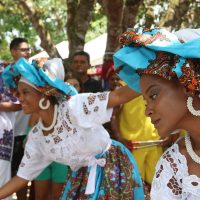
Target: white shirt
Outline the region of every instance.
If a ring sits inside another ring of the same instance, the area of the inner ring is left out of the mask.
[[[15,138],[17,136],[21,136],[26,135],[26,131],[28,127],[28,123],[30,116],[31,115],[24,114],[24,113],[21,109],[20,111],[16,111],[15,114],[15,119],[16,121],[14,125],[14,134]]]
[[[9,161],[11,161],[12,157],[13,145],[14,139],[13,128],[15,121],[15,112],[10,112],[12,111],[6,112],[0,111],[0,160]],[[13,103],[14,104],[19,104],[19,102],[16,97],[15,98],[12,94],[5,86],[2,79],[2,74],[4,70],[3,64],[2,66],[0,63],[0,103],[9,102]],[[1,167],[0,165],[0,171],[2,166]]]
[[[104,152],[111,143],[111,140],[107,131],[103,128],[102,124],[110,120],[112,112],[112,109],[107,109],[108,98],[109,93],[99,93],[91,94],[93,93],[78,94],[74,96],[68,101],[61,102],[58,107],[58,115],[57,122],[54,128],[54,132],[45,137],[43,134],[39,123],[33,127],[29,134],[27,144],[26,144],[24,156],[20,165],[17,175],[27,180],[32,180],[47,166],[53,161],[59,162],[69,166],[72,170],[76,171],[81,167],[92,165],[94,162],[98,162],[95,156],[100,153]]]
[[[180,153],[178,144],[175,143],[174,145],[165,151],[158,163],[156,168],[156,172],[154,176],[152,185],[151,194],[151,200],[199,200],[200,198],[200,178],[199,178],[195,175],[189,175],[188,170],[187,161],[184,155]]]
[[[13,127],[15,120],[15,116],[14,112],[2,112],[1,110],[0,115],[0,159],[8,161],[11,161],[12,157],[13,145],[14,140]]]

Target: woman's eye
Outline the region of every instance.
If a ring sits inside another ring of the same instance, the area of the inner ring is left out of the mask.
[[[152,94],[154,95],[150,95],[150,99],[155,100],[157,95],[158,94]]]
[[[28,91],[24,91],[23,93],[24,95],[28,94]]]

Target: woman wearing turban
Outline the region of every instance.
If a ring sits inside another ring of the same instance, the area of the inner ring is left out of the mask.
[[[147,30],[140,28],[137,30],[129,30],[121,36],[121,41],[124,46],[114,56],[115,67],[119,71],[119,75],[134,91],[141,92],[146,102],[146,115],[150,117],[152,122],[162,138],[169,136],[174,131],[178,129],[182,129],[187,131],[186,136],[180,139],[168,149],[167,149],[158,162],[152,184],[151,195],[151,200],[198,200],[200,197],[200,107],[200,64],[199,60],[200,56],[200,38],[183,43],[179,41],[176,36],[163,29],[157,29]]]
[[[137,166],[131,154],[121,143],[111,140],[107,131],[103,128],[102,124],[110,120],[113,107],[124,103],[139,95],[126,86],[116,91],[100,93],[87,93],[77,94],[76,90],[71,86],[66,84],[54,75],[53,71],[58,68],[62,63],[55,59],[46,61],[41,59],[37,62],[30,64],[22,57],[13,65],[9,65],[3,75],[5,85],[13,90],[17,89],[18,96],[22,106],[23,112],[31,114],[36,113],[39,117],[39,122],[30,130],[25,148],[25,152],[16,177],[15,177],[0,189],[0,199],[4,198],[22,187],[30,180],[34,179],[41,171],[53,161],[68,165],[70,169],[67,175],[65,188],[60,199],[86,199],[90,200],[103,199],[135,199],[140,200],[144,199],[143,187]]]

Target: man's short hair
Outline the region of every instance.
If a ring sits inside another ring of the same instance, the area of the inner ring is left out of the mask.
[[[79,52],[75,52],[72,57],[73,58],[78,55],[83,56],[85,56],[87,58],[89,65],[90,63],[90,56],[87,52],[83,51],[77,51]]]
[[[20,44],[24,42],[27,43],[28,43],[28,40],[25,38],[17,37],[19,38],[15,38],[11,41],[10,46],[10,50],[14,49],[18,47],[19,47]]]

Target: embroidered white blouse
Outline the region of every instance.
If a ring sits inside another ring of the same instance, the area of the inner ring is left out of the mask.
[[[59,162],[68,165],[71,169],[75,171],[84,166],[91,166],[95,163],[101,165],[106,163],[101,163],[101,159],[97,160],[94,156],[107,150],[111,144],[111,140],[107,131],[103,128],[102,124],[110,120],[112,112],[112,109],[107,109],[107,107],[109,92],[104,93],[99,93],[91,94],[93,93],[78,94],[74,96],[68,101],[60,102],[58,109],[58,115],[56,124],[54,128],[54,132],[45,137],[43,134],[39,123],[33,127],[28,136],[28,140],[25,147],[25,153],[19,168],[17,175],[27,180],[32,180],[47,166],[53,161]]]
[[[184,155],[180,153],[178,144],[175,143],[174,145],[165,151],[158,163],[156,168],[156,172],[154,176],[152,185],[151,194],[151,200],[199,200],[200,198],[200,178],[199,178],[195,175],[189,175],[188,171],[187,162],[187,161]]]

